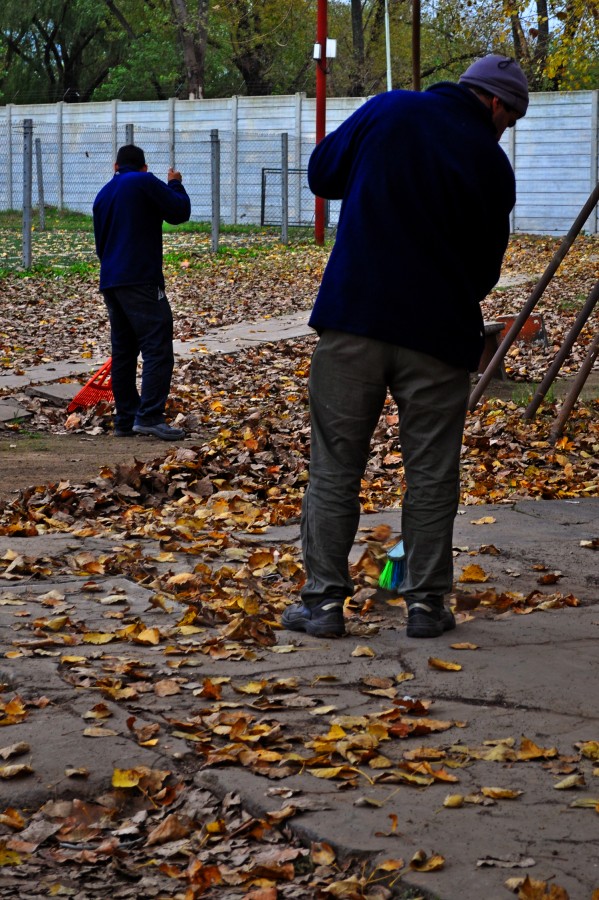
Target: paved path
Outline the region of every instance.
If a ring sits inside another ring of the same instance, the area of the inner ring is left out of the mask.
[[[60,631],[32,630],[32,623],[65,615],[95,632],[114,630],[106,611],[168,634],[180,618],[180,607],[169,615],[152,603],[154,592],[123,575],[95,576],[96,592],[83,589],[85,579],[60,572],[62,564],[80,553],[113,554],[124,538],[103,539],[61,534],[30,538],[0,538],[0,557],[18,561],[3,577],[0,592],[0,665],[11,690],[24,698],[49,697],[51,706],[31,710],[25,721],[2,728],[2,747],[25,741],[33,776],[0,782],[0,807],[37,809],[45,800],[59,796],[96,797],[109,786],[113,769],[142,765],[174,771],[197,767],[196,781],[220,795],[237,790],[249,811],[260,815],[292,803],[299,812],[287,822],[304,840],[325,840],[343,854],[364,854],[373,859],[411,859],[418,850],[440,854],[447,860],[441,872],[405,874],[403,881],[444,900],[493,900],[509,896],[502,885],[508,876],[525,875],[562,884],[573,900],[588,900],[599,886],[598,821],[595,809],[572,807],[572,800],[599,799],[598,759],[580,756],[580,744],[599,740],[599,694],[596,683],[599,630],[599,577],[597,552],[580,544],[599,538],[599,498],[582,501],[529,502],[461,509],[456,524],[456,576],[472,563],[482,567],[489,581],[468,588],[527,594],[538,588],[539,566],[562,573],[557,585],[543,588],[544,594],[573,594],[580,607],[515,614],[462,601],[457,630],[433,641],[407,641],[403,611],[386,592],[373,592],[371,614],[343,640],[329,641],[278,631],[277,648],[259,649],[253,661],[213,659],[201,653],[189,658],[191,666],[173,671],[163,648],[119,643],[104,648],[88,644],[62,645]],[[290,753],[319,756],[304,746],[307,739],[327,741],[336,725],[337,763],[344,763],[356,787],[342,791],[343,779],[321,780],[309,771],[281,779],[278,762],[262,764],[263,775],[239,765],[203,768],[193,745],[169,734],[164,717],[183,722],[199,709],[196,695],[206,680],[224,677],[236,685],[296,678],[297,687],[279,695],[265,695],[266,707],[224,686],[222,700],[281,730]],[[180,678],[181,692],[162,699],[152,691],[115,701],[93,688],[111,662],[135,658],[154,679]],[[406,752],[426,748],[432,766],[457,781],[428,783],[408,784],[417,772],[406,771]],[[85,714],[101,700],[108,705],[113,738],[84,738]],[[190,557],[175,553],[175,561],[159,562],[159,544],[141,540],[141,550],[155,571],[190,571]],[[415,719],[399,715],[404,695],[431,702],[430,710],[416,711],[422,734],[392,736]],[[133,715],[137,725],[159,722],[161,738],[155,748],[140,747],[125,723]],[[482,788],[523,792],[514,799],[465,803],[460,809],[443,806],[448,794],[484,800]],[[298,542],[298,526],[287,526],[255,538],[260,545],[284,547]],[[388,512],[362,518],[362,530],[387,521],[397,528],[397,513]],[[461,671],[439,671],[428,665],[431,657],[461,664]],[[57,573],[42,579],[21,574],[36,563]],[[64,776],[66,767],[88,769],[89,778],[75,783]],[[571,791],[554,788],[569,774],[583,776]],[[430,719],[444,723],[438,733],[426,734]],[[532,745],[540,748],[529,762],[519,758]],[[413,680],[397,682],[401,673],[413,673]],[[471,644],[476,649],[455,649],[455,642]],[[281,799],[273,789],[292,791]],[[373,750],[359,761],[370,740]],[[357,542],[354,559],[364,550]]]
[[[60,383],[60,378],[75,378],[80,375],[92,375],[105,360],[101,359],[85,360],[73,359],[32,367],[18,375],[14,374],[0,375],[0,423],[28,414],[11,394],[23,392],[59,403],[68,404],[81,387],[78,382]],[[202,353],[230,353],[258,343],[301,337],[314,332],[307,326],[308,313],[305,309],[290,315],[262,320],[256,323],[246,322],[223,327],[206,333],[195,340],[184,341],[174,340],[175,358],[187,359]]]

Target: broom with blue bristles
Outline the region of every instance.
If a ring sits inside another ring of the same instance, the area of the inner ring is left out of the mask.
[[[387,560],[379,578],[379,587],[387,590],[398,591],[404,580],[406,572],[405,553],[403,539],[402,539],[387,552]]]

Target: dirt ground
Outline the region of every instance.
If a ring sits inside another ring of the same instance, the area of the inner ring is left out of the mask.
[[[19,434],[11,433],[0,437],[0,501],[13,499],[21,488],[63,481],[81,484],[98,477],[103,466],[113,467],[122,462],[137,460],[146,461],[163,455],[169,446],[166,442],[145,437],[138,437],[117,439],[111,435],[90,436],[83,434],[58,435],[49,433],[37,433]]]

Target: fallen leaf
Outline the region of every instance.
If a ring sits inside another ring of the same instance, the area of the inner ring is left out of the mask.
[[[422,872],[426,872],[437,871],[443,868],[445,864],[445,860],[443,856],[434,853],[429,857],[424,850],[418,850],[413,856],[409,864],[409,868],[415,871]]]
[[[352,651],[351,656],[354,657],[375,657],[375,653],[370,647],[363,645],[359,645]]]
[[[463,583],[482,583],[488,581],[489,577],[482,567],[476,564],[470,564],[464,567],[458,579],[458,582]]]
[[[586,785],[586,784],[583,774],[572,774],[554,785],[554,789],[559,790],[568,790],[577,787]]]
[[[508,789],[496,787],[482,787],[481,792],[484,796],[495,800],[500,799],[515,799],[521,796],[525,792],[521,790]]]
[[[446,671],[461,671],[463,666],[455,662],[445,661],[431,656],[428,660],[428,665],[432,668],[439,670]]]

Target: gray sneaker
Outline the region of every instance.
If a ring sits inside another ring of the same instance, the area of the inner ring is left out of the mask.
[[[134,425],[133,430],[136,434],[152,436],[164,440],[171,441],[184,439],[186,435],[185,430],[171,426],[166,423],[160,423],[153,425]]]

